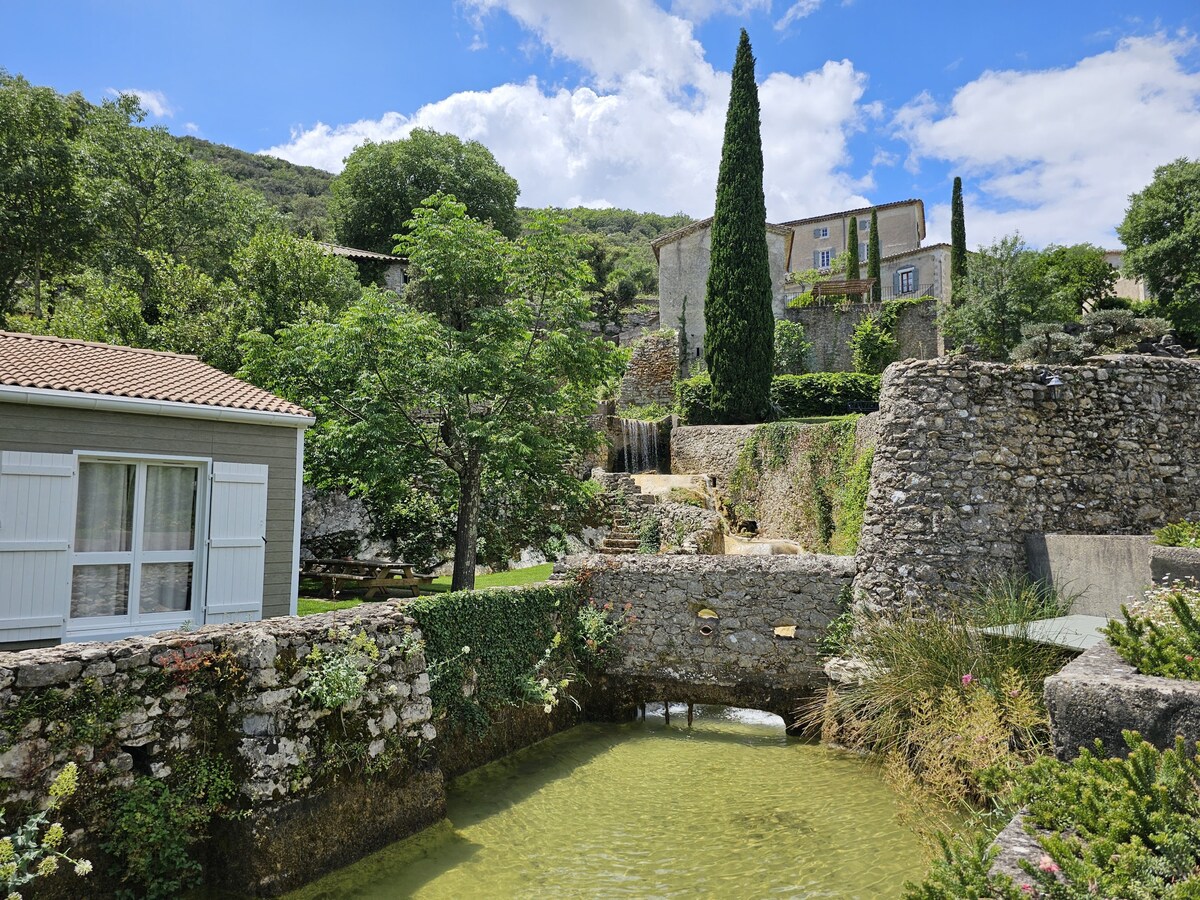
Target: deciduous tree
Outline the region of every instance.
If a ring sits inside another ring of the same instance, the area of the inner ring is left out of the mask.
[[[409,257],[414,278],[403,298],[369,289],[334,322],[309,322],[282,329],[274,339],[256,335],[250,343],[245,373],[316,411],[321,446],[342,448],[344,472],[371,493],[417,492],[432,504],[452,503],[454,522],[454,589],[472,588],[482,526],[506,508],[538,509],[544,523],[554,521],[584,490],[567,469],[572,459],[596,440],[586,418],[594,409],[597,387],[616,370],[612,345],[593,339],[584,326],[590,312],[581,288],[590,273],[580,261],[578,244],[547,216],[534,219],[525,235],[511,242],[494,228],[467,216],[465,204],[437,196],[414,213],[412,229],[396,249]]]
[[[1141,191],[1131,195],[1125,218],[1116,231],[1127,248],[1122,268],[1129,274],[1144,279],[1147,289],[1156,299],[1159,311],[1171,321],[1183,340],[1193,345],[1200,344],[1200,161],[1181,158],[1156,169],[1152,182]]]
[[[754,76],[754,59],[747,33],[742,29],[734,66],[711,235],[711,259],[705,304],[706,334],[704,347],[707,366],[712,378],[712,409],[718,423],[762,422],[769,417],[773,358],[774,322],[767,241],[759,103]]]

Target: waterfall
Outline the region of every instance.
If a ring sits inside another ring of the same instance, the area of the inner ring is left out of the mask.
[[[622,418],[620,422],[624,449],[626,471],[630,473],[657,472],[659,467],[658,437],[658,423]]]

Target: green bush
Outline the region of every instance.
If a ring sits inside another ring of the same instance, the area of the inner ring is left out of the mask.
[[[1071,764],[1043,757],[1018,778],[1012,800],[1026,807],[1025,827],[1033,829],[1044,852],[1036,866],[1023,861],[1025,876],[1019,885],[1006,876],[989,873],[996,851],[983,836],[971,844],[944,845],[945,859],[936,862],[923,884],[906,886],[906,900],[960,900],[964,898],[1086,900],[1097,897],[1131,900],[1186,900],[1200,896],[1200,764],[1196,749],[1177,737],[1175,746],[1161,752],[1132,732],[1124,732],[1130,752],[1123,758],[1106,758],[1099,743],[1094,753],[1085,748]]]
[[[771,396],[778,416],[784,418],[798,418],[845,414],[851,403],[878,403],[881,380],[881,376],[858,373],[838,373],[824,372],[799,375],[781,375],[773,378]],[[677,410],[686,425],[714,424],[710,407],[711,384],[706,373],[676,383]]]
[[[848,412],[850,403],[876,403],[879,399],[881,376],[857,373],[825,372],[794,376],[778,376],[772,382],[772,399],[779,411],[780,416],[786,418],[799,418],[816,416],[839,415]]]
[[[1200,522],[1182,521],[1168,524],[1154,532],[1154,543],[1161,546],[1176,547],[1200,548]]]
[[[856,326],[850,341],[853,368],[857,373],[879,374],[890,363],[896,360],[898,351],[898,341],[889,329],[874,315],[867,315]]]
[[[1154,586],[1132,607],[1122,606],[1123,622],[1114,619],[1103,630],[1111,646],[1127,662],[1143,674],[1200,681],[1200,588],[1194,583],[1177,582]]]

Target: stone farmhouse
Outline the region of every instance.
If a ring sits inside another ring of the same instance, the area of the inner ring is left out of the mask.
[[[932,301],[919,326],[904,329],[910,340],[901,343],[909,356],[936,357],[941,348],[934,324],[936,303],[950,300],[950,244],[921,245],[926,235],[924,205],[921,199],[910,199],[766,225],[775,316],[803,321],[814,344],[812,367],[839,369],[849,368],[848,339],[858,321],[876,308],[869,303],[855,304],[855,309],[831,315],[825,306],[793,311],[788,302],[807,289],[806,285],[789,283],[788,275],[810,269],[828,270],[834,259],[856,240],[864,276],[871,211],[877,212],[881,253],[881,294],[883,300],[929,297]],[[659,266],[659,296],[660,324],[678,329],[687,297],[686,328],[690,351],[698,360],[703,355],[705,291],[710,262],[712,217],[659,236],[652,244]],[[850,217],[857,217],[857,234],[849,235]]]

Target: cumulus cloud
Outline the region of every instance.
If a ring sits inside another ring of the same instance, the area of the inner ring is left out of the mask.
[[[345,157],[363,141],[398,140],[419,126],[483,142],[522,186],[522,205],[615,206],[704,216],[712,210],[731,77],[708,64],[687,20],[668,13],[647,0],[617,0],[595,13],[600,4],[562,4],[545,0],[506,0],[502,6],[555,53],[583,64],[597,78],[593,84],[551,88],[534,78],[481,91],[457,93],[408,114],[390,111],[379,118],[338,125],[320,124],[294,132],[289,142],[264,151],[300,163],[340,172]],[[846,171],[848,137],[863,124],[859,104],[867,80],[849,61],[831,62],[802,76],[770,72],[760,85],[768,217],[781,220],[867,203],[862,193],[870,181],[855,181]],[[500,0],[472,0],[481,16],[501,6]]]
[[[144,110],[151,115],[158,118],[173,117],[174,109],[168,101],[166,96],[162,91],[131,88],[122,89],[108,88],[106,93],[115,97],[123,94],[135,96]]]
[[[1084,241],[1112,247],[1117,241],[1113,229],[1123,218],[1128,196],[1150,182],[1155,167],[1180,156],[1195,156],[1200,143],[1200,73],[1188,70],[1184,62],[1196,46],[1192,38],[1161,35],[1123,39],[1113,49],[1084,59],[1067,68],[1032,71],[990,71],[959,89],[945,108],[928,95],[919,96],[898,111],[893,121],[911,146],[907,167],[915,170],[923,158],[949,162],[974,189],[964,203],[970,244],[987,243],[1017,229],[1034,245]],[[938,206],[930,208],[930,237],[948,236],[948,214]]]

